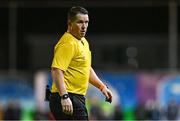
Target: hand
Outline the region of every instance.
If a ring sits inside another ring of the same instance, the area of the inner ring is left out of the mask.
[[[113,96],[111,91],[106,87],[105,86],[102,90],[102,92],[106,97],[106,99],[109,100],[107,101],[111,103],[112,102],[112,98]]]
[[[73,113],[73,108],[72,103],[70,99],[71,98],[66,98],[68,99],[61,99],[61,103],[63,112],[68,115],[72,115]]]

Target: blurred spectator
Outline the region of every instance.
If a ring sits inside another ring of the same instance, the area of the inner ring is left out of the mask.
[[[167,120],[176,120],[178,117],[179,111],[179,107],[175,100],[171,100],[168,104],[166,112]]]
[[[114,115],[113,120],[123,120],[123,115],[120,105],[116,105],[114,108]]]
[[[147,114],[146,109],[144,103],[139,103],[136,108],[135,113],[137,121],[138,120],[146,120],[147,118]]]
[[[19,103],[16,101],[12,101],[10,102],[9,102],[6,109],[5,108],[4,116],[4,120],[20,120],[21,116],[21,109]]]
[[[94,96],[91,98],[91,102],[90,115],[90,120],[104,120],[105,118],[104,113],[99,104],[99,102],[96,96]]]
[[[160,109],[157,102],[156,102],[152,100],[148,100],[146,104],[146,105],[147,119],[150,120],[160,120]]]
[[[34,113],[34,120],[47,120],[48,118],[48,112],[37,109],[36,109]]]
[[[160,120],[161,118],[161,112],[159,106],[155,104],[155,105],[152,110],[152,115],[151,119],[154,120]]]
[[[3,120],[4,114],[3,106],[0,102],[0,120]]]

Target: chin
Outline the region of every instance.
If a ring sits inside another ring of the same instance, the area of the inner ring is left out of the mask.
[[[86,34],[82,34],[81,37],[85,37]]]

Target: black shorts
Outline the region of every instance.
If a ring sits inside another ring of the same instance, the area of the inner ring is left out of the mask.
[[[71,93],[68,93],[73,105],[73,115],[67,115],[64,113],[62,111],[61,101],[59,93],[52,93],[52,95],[50,97],[50,104],[49,102],[50,109],[56,120],[88,120],[88,114],[85,104],[85,97],[82,95],[75,94]]]

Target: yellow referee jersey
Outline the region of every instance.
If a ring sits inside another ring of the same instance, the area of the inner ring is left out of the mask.
[[[89,45],[86,39],[84,38],[83,38],[80,40],[77,39],[69,33],[67,31],[61,38],[54,48],[54,56],[51,67],[54,67],[60,69],[64,71],[64,81],[66,86],[67,92],[69,92],[77,94],[85,95],[88,87],[90,70],[91,64],[91,53],[89,49]],[[53,81],[52,88],[51,92],[58,92],[58,91],[54,82]]]

